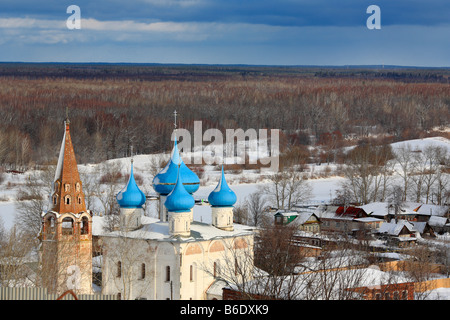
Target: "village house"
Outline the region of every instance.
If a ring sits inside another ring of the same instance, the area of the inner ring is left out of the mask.
[[[369,216],[363,208],[351,206],[347,207],[341,206],[327,206],[323,208],[319,207],[315,212],[321,222],[321,231],[326,232],[333,232],[349,234],[355,234],[361,231],[368,231],[377,229],[381,225],[382,220],[376,217]]]
[[[278,210],[274,215],[275,220],[275,224],[280,225],[285,225],[294,222],[297,226],[299,231],[305,231],[315,233],[320,233],[320,221],[318,217],[314,213],[310,211],[304,211],[282,210]]]
[[[414,227],[411,223],[405,220],[399,220],[397,223],[393,222],[385,222],[379,227],[378,234],[382,239],[386,240],[387,245],[393,245],[399,247],[406,247],[416,243],[419,233]]]

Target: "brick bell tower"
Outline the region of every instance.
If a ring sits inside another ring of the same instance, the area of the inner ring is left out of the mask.
[[[65,130],[55,174],[49,206],[50,210],[42,214],[42,283],[50,292],[60,294],[70,289],[77,294],[92,294],[92,213],[86,209],[84,196],[70,133],[70,122],[67,116],[65,123]]]

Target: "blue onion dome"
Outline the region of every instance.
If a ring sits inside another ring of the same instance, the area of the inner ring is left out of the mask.
[[[210,194],[208,198],[209,203],[214,207],[231,207],[236,203],[237,199],[236,195],[229,187],[226,181],[224,173],[223,166],[222,167],[222,173],[221,178],[218,184],[214,190]]]
[[[191,210],[195,205],[195,201],[193,197],[186,189],[183,184],[182,178],[180,174],[181,170],[178,172],[176,184],[168,196],[164,204],[169,212],[187,212]]]
[[[136,183],[133,172],[133,163],[131,163],[131,170],[129,179],[127,184],[124,189],[117,194],[116,199],[118,203],[121,208],[141,208],[144,203],[145,203],[146,199],[145,195],[139,188]]]
[[[171,158],[163,170],[162,170],[154,177],[153,182],[153,186],[156,192],[162,195],[168,195],[172,190],[177,180],[178,170],[182,180],[185,188],[188,193],[192,194],[197,191],[200,185],[200,181],[197,175],[188,168],[182,160],[179,153],[177,145],[177,141],[175,140]]]

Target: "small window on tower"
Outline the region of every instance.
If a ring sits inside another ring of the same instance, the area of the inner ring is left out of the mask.
[[[79,182],[77,182],[76,185],[76,191],[79,192],[80,192],[81,188],[81,186]]]
[[[58,196],[56,195],[54,195],[53,198],[53,204],[56,205],[57,205],[58,200]]]
[[[66,195],[64,200],[66,205],[70,205],[71,203],[71,197],[68,195]]]
[[[70,192],[70,184],[66,184],[64,185],[65,191],[66,192]]]
[[[81,196],[77,196],[79,197],[77,198],[78,204],[81,204],[82,203],[82,199]]]
[[[166,266],[166,282],[169,282],[170,280],[170,266]]]

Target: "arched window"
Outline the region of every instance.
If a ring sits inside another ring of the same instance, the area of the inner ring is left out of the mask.
[[[166,266],[166,282],[170,282],[170,266]]]
[[[118,261],[117,264],[116,276],[119,277],[121,277],[122,266],[121,265],[121,261]]]
[[[83,217],[81,220],[81,227],[80,234],[83,235],[88,234],[89,232],[89,219],[87,217]]]
[[[82,199],[81,196],[78,196],[77,199],[78,204],[81,204],[82,203]]]
[[[55,218],[52,216],[50,216],[45,222],[45,228],[46,238],[49,239],[53,239],[55,232]]]
[[[141,270],[140,270],[141,272],[140,279],[145,279],[146,273],[146,268],[145,263],[142,263],[141,266]]]
[[[216,278],[217,278],[220,273],[220,266],[218,262],[214,262],[213,267],[213,277]]]
[[[63,219],[62,224],[62,234],[65,235],[71,235],[73,234],[73,230],[74,222],[72,218],[68,217],[67,217]]]
[[[71,199],[70,195],[66,195],[64,198],[64,202],[66,205],[70,205],[71,203]]]
[[[70,192],[70,184],[66,184],[64,185],[65,191],[66,192]]]
[[[56,205],[57,205],[58,201],[58,196],[56,193],[53,197],[53,204]]]
[[[75,187],[77,192],[80,192],[81,188],[81,186],[79,182],[76,183],[76,187]]]

